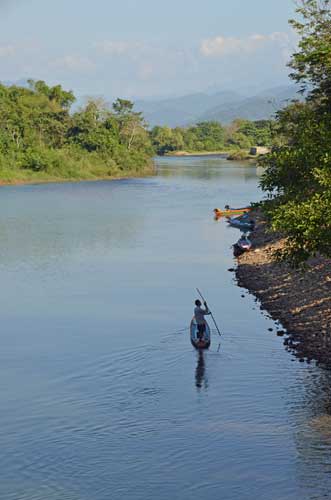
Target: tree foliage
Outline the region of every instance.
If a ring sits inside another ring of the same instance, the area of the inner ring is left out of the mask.
[[[301,21],[290,21],[300,36],[299,49],[292,57],[290,64],[292,70],[291,77],[301,84],[301,90],[307,92],[307,99],[305,103],[296,102],[279,112],[275,128],[278,137],[282,137],[282,144],[274,148],[272,152],[263,159],[262,164],[267,167],[262,180],[262,188],[268,192],[272,201],[266,204],[266,209],[270,216],[273,229],[282,231],[287,238],[287,245],[282,255],[296,264],[303,262],[310,256],[320,253],[331,257],[331,13],[329,0],[303,0],[297,10]]]
[[[298,15],[300,16],[300,20],[290,20],[290,23],[300,36],[299,49],[293,56],[289,65],[293,70],[290,75],[293,80],[300,83],[302,92],[308,91],[308,99],[325,105],[330,112],[331,94],[331,17],[330,0],[301,0],[300,5],[297,10]]]
[[[102,166],[104,175],[113,175],[133,169],[138,171],[148,164],[153,152],[147,129],[142,116],[133,110],[133,102],[118,99],[114,104],[112,111],[103,100],[91,100],[81,109],[73,113],[69,112],[76,96],[70,91],[66,91],[59,85],[50,88],[44,81],[35,81],[29,80],[29,88],[0,85],[0,175],[5,171],[27,170],[35,172],[57,172],[62,176],[69,176],[75,174],[75,163],[82,174],[82,169],[89,170],[92,165],[99,171]],[[66,164],[70,165],[66,173]]]
[[[152,129],[151,134],[151,139],[157,154],[162,155],[171,152],[183,150],[192,151],[219,151],[223,149],[248,149],[253,146],[268,146],[271,142],[271,134],[272,122],[268,120],[263,120],[254,122],[247,120],[241,120],[237,119],[230,126],[224,127],[218,122],[213,121],[201,122],[185,128],[181,127],[171,128],[164,126],[157,126]]]

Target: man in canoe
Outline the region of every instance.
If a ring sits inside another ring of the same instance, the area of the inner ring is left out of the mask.
[[[197,335],[199,339],[199,340],[203,340],[205,331],[206,329],[206,322],[204,316],[208,315],[212,314],[211,313],[206,302],[204,302],[205,309],[204,310],[201,306],[201,302],[198,298],[195,302],[194,314],[197,325],[198,330]]]

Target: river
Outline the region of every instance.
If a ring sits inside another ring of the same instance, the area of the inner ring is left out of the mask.
[[[257,168],[226,160],[222,158],[159,158],[156,177],[115,181],[2,187],[0,199],[0,276],[1,284],[0,415],[1,469],[0,498],[7,500],[250,500],[320,499],[331,498],[331,373],[297,361],[286,351],[273,323],[249,294],[237,287],[229,268],[234,267],[231,246],[239,236],[238,231],[212,219],[212,209],[226,204],[241,205],[260,198]],[[200,356],[189,343],[188,329],[198,286],[205,294],[223,333],[221,339],[214,329],[211,349]]]

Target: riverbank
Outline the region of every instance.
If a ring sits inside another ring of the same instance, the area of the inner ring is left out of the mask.
[[[256,220],[256,228],[252,233],[253,250],[238,257],[236,274],[239,286],[245,287],[261,301],[261,308],[266,310],[275,320],[279,320],[286,330],[284,345],[298,357],[301,361],[305,360],[309,362],[313,359],[322,364],[331,366],[331,259],[319,257],[310,260],[306,272],[293,269],[287,264],[276,262],[273,253],[284,245],[284,239],[278,234],[268,234],[266,221],[260,212],[254,212],[250,215]],[[279,330],[278,335],[283,335],[283,331]]]
[[[136,169],[125,172],[121,171],[114,173],[107,174],[107,170],[102,168],[77,172],[72,176],[68,171],[68,176],[44,172],[35,172],[21,169],[15,170],[8,169],[4,171],[0,169],[0,186],[38,184],[55,183],[78,182],[88,181],[117,180],[138,177],[147,177],[155,174],[155,166],[153,162],[142,168],[140,167]]]
[[[172,156],[179,157],[184,157],[205,156],[226,156],[231,152],[227,151],[186,151],[182,150],[184,151],[175,151],[167,153],[163,156],[167,156],[172,157]]]
[[[226,151],[194,151],[193,152],[187,151],[176,151],[167,153],[163,156],[187,157],[206,156],[210,157],[217,156],[215,157],[224,156],[227,160],[236,161],[254,161],[256,162],[259,155],[254,155],[250,154],[247,150],[228,150]]]

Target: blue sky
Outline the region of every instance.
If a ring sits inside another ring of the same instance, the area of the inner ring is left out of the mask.
[[[288,24],[288,19],[294,15],[294,0],[286,0],[99,0],[58,0],[54,2],[47,0],[0,0],[0,60],[2,80],[16,80],[29,77],[44,79],[52,84],[59,82],[79,95],[103,95],[109,98],[120,96],[126,97],[178,95],[212,88],[219,89],[238,89],[247,92],[288,83],[286,63],[295,46],[295,37]]]

